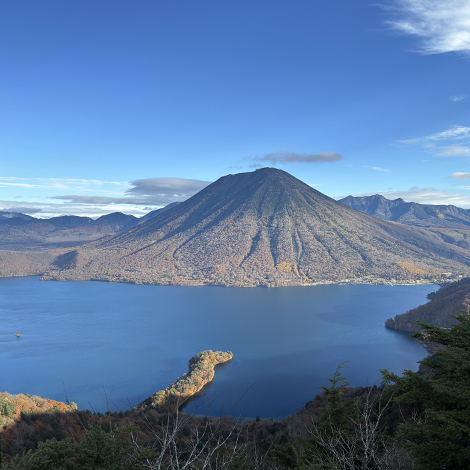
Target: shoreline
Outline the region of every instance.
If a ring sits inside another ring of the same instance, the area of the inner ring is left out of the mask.
[[[377,277],[369,279],[358,278],[335,280],[320,280],[312,282],[304,282],[296,280],[292,280],[270,284],[263,283],[255,284],[250,284],[202,281],[174,282],[149,282],[126,280],[122,280],[99,278],[85,278],[75,279],[57,278],[38,273],[41,281],[72,282],[104,282],[108,283],[153,286],[201,287],[205,286],[243,288],[263,287],[267,288],[286,287],[310,287],[320,285],[377,285],[400,286],[431,285],[440,285],[449,284],[458,281],[468,276],[460,275],[450,278],[442,278],[400,279],[389,279]],[[27,277],[32,275],[18,276],[2,276],[0,273],[0,278],[7,277]]]

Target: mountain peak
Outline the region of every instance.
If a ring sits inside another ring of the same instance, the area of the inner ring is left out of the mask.
[[[116,236],[103,239],[78,249],[76,257],[81,262],[50,274],[45,278],[64,279],[97,279],[127,282],[163,284],[218,284],[240,286],[267,285],[288,285],[371,276],[400,279],[431,276],[441,271],[470,272],[470,251],[438,241],[434,235],[428,237],[422,232],[379,220],[351,209],[321,193],[284,171],[274,168],[262,168],[255,171],[223,176],[184,202]]]

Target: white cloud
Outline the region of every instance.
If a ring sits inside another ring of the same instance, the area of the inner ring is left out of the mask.
[[[267,154],[261,157],[255,157],[251,159],[254,163],[252,166],[260,167],[262,163],[282,164],[295,163],[309,163],[330,162],[334,162],[342,159],[341,155],[335,152],[325,152],[317,154],[312,153],[310,154],[302,154],[286,151],[276,152]]]
[[[438,153],[434,154],[438,157],[463,157],[470,156],[470,147],[467,147],[459,145],[454,145],[450,146],[437,147],[436,151]]]
[[[470,208],[470,197],[464,194],[437,190],[434,188],[420,188],[415,186],[407,190],[402,191],[398,190],[392,191],[389,190],[363,194],[355,194],[352,196],[369,196],[377,194],[380,194],[386,198],[392,200],[400,198],[407,202],[415,202],[423,204],[444,205],[453,205],[464,208]]]
[[[454,102],[458,102],[463,100],[467,97],[464,95],[456,95],[449,97],[449,99]]]
[[[211,182],[181,178],[153,178],[141,179],[130,182],[117,182],[97,180],[71,179],[39,178],[0,177],[0,188],[4,187],[4,192],[9,188],[23,189],[29,194],[21,199],[21,208],[18,201],[0,201],[0,210],[32,213],[39,214],[44,218],[61,215],[78,215],[95,217],[113,212],[120,211],[138,216],[144,215],[150,210],[162,207],[172,202],[186,200]]]
[[[419,52],[426,54],[436,54],[450,52],[470,52],[470,2],[466,0],[397,0],[395,12],[398,15],[396,19],[388,22],[393,29],[402,33],[419,37],[421,41]]]
[[[0,200],[0,211],[17,212],[26,213],[41,218],[47,218],[65,215],[71,215],[86,216],[94,218],[107,214],[115,212],[122,212],[139,217],[158,207],[149,208],[135,205],[130,205],[119,207],[112,204],[95,205],[91,204],[77,204],[66,202],[61,203],[29,201],[21,201],[21,206],[18,201],[4,200]],[[162,203],[159,207],[166,205]]]
[[[470,136],[470,127],[455,125],[450,128],[450,129],[423,137],[413,138],[414,139],[401,140],[397,141],[400,143],[409,144],[422,144],[431,143],[449,140],[463,139]]]
[[[466,180],[470,179],[470,173],[459,172],[455,172],[448,176],[447,178],[461,180]]]
[[[397,141],[402,144],[420,145],[423,149],[437,157],[463,157],[470,156],[470,147],[457,143],[453,144],[452,142],[458,142],[470,137],[470,127],[456,125],[444,131],[435,133],[427,136],[404,140]],[[441,145],[446,143],[449,145]]]
[[[384,172],[390,172],[390,170],[388,169],[383,168],[379,167],[367,166],[364,167],[367,168],[377,171]]]
[[[129,183],[125,182],[119,182],[96,180],[76,179],[64,178],[66,179],[52,178],[35,178],[13,177],[0,177],[0,187],[15,187],[29,189],[50,189],[69,190],[90,191],[91,188],[94,192],[98,192],[110,194],[122,194],[122,191],[129,187]],[[111,184],[112,190],[98,189]],[[119,192],[116,192],[121,188],[123,189]]]

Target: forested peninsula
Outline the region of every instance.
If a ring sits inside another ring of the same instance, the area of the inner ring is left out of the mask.
[[[441,286],[437,291],[431,293],[427,296],[430,302],[389,319],[385,323],[387,328],[408,332],[418,332],[422,328],[414,322],[418,321],[446,328],[450,327],[456,323],[455,319],[452,315],[459,312],[467,312],[470,308],[470,278],[468,277],[455,282]]]
[[[161,411],[173,411],[183,406],[191,397],[197,393],[208,383],[213,380],[215,372],[215,365],[231,361],[234,355],[231,351],[223,352],[219,351],[205,350],[197,354],[189,360],[188,367],[188,372],[184,374],[164,390],[159,391],[140,404],[137,408],[145,408],[150,407],[155,408]]]

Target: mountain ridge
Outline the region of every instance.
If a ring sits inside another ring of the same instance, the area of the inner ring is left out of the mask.
[[[386,199],[384,196],[377,194],[369,196],[349,196],[339,200],[342,204],[364,213],[384,220],[396,222],[403,224],[421,227],[459,229],[470,230],[470,209],[465,209],[457,207],[453,205],[440,205],[422,204],[414,202],[407,202],[400,198],[393,200]]]
[[[462,275],[470,273],[470,250],[447,242],[438,234],[426,230],[381,220],[354,210],[328,197],[282,170],[264,168],[251,172],[224,176],[187,200],[147,221],[114,236],[99,240],[78,248],[65,265],[56,262],[57,269],[46,274],[43,279],[72,280],[91,279],[133,283],[193,285],[210,284],[241,286],[265,285],[270,286],[339,281],[346,278],[381,277],[391,280],[435,279],[445,272]]]

